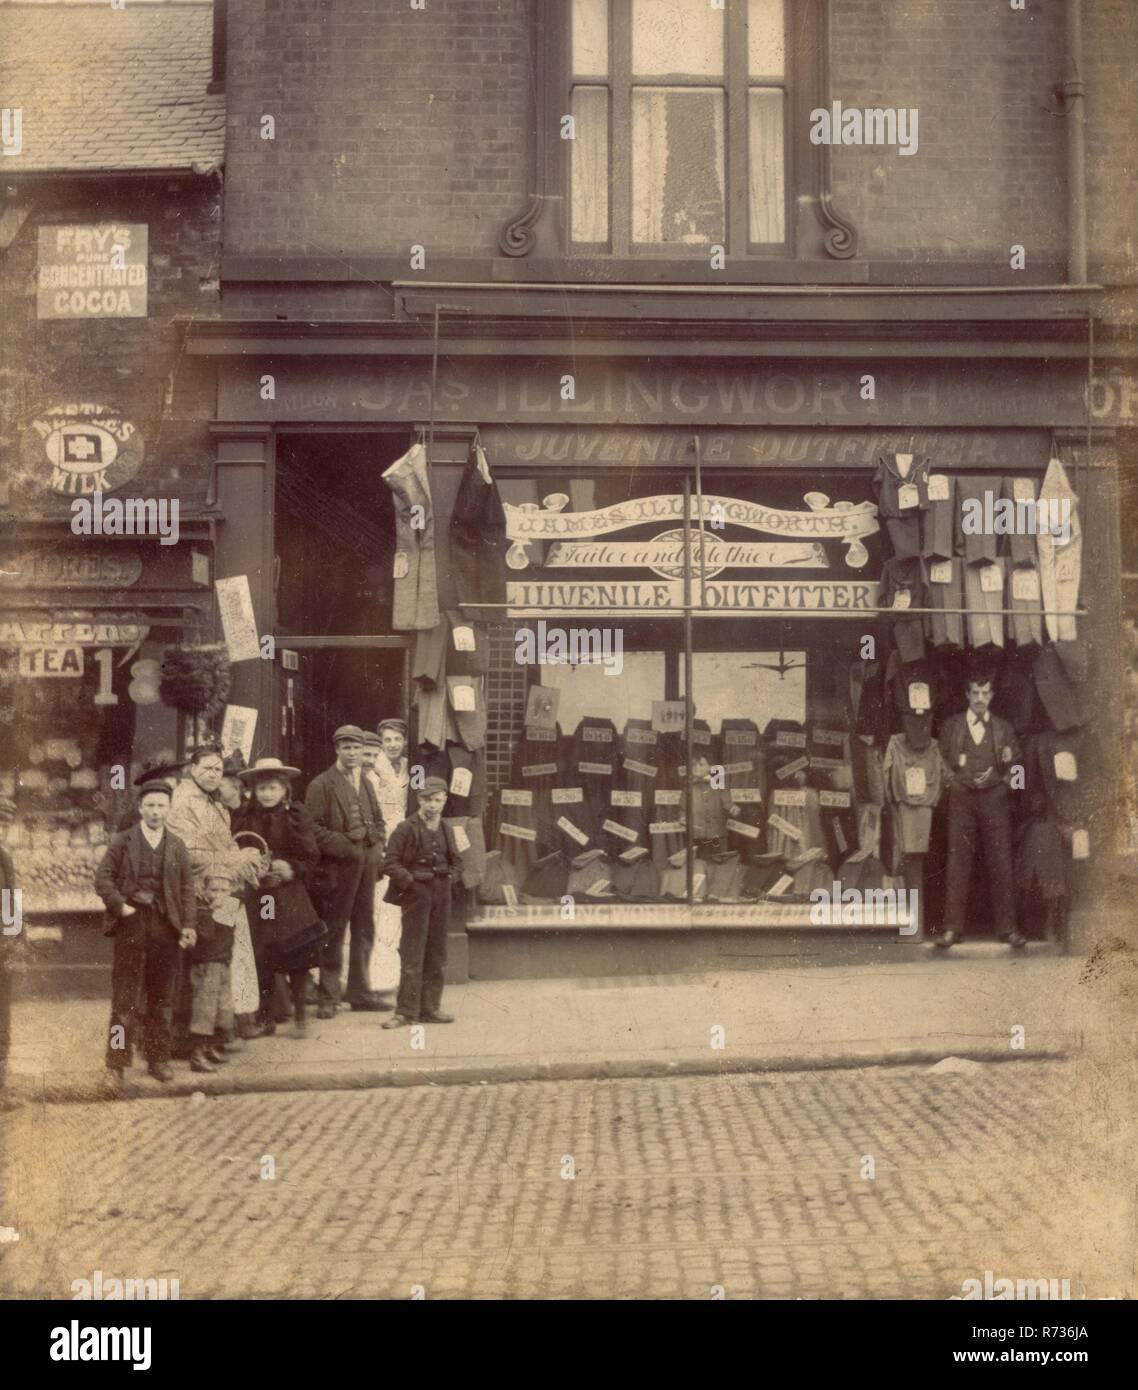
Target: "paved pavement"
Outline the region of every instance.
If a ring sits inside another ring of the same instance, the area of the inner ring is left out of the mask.
[[[971,1277],[1071,1279],[1071,1297],[1132,1294],[1135,1220],[1128,1069],[1083,1057],[1080,1061],[967,1064],[961,1073],[894,1067],[779,1074],[539,1082],[175,1098],[142,1103],[20,1106],[6,1116],[7,1180],[0,1217],[20,1238],[0,1246],[0,1295],[69,1298],[75,1279],[177,1278],[181,1297],[542,1298],[845,1298],[949,1298]]]
[[[1133,1056],[1138,1042],[1138,964],[1125,948],[1089,959],[1012,953],[999,945],[979,944],[903,962],[849,967],[794,966],[714,975],[477,982],[448,989],[444,1004],[458,1016],[453,1026],[428,1026],[422,1035],[381,1029],[382,1015],[341,1013],[331,1022],[311,1021],[308,1039],[295,1040],[287,1024],[276,1037],[256,1041],[215,1076],[198,1077],[178,1062],[172,1089],[151,1081],[139,1063],[131,1074],[133,1095],[334,1088],[627,1075],[660,1075],[929,1061],[952,1055],[985,1059],[1070,1055],[1085,1047]],[[108,1093],[101,1057],[108,1010],[104,1001],[24,1001],[15,1003],[7,1083],[11,1095],[52,1099],[90,1099]]]

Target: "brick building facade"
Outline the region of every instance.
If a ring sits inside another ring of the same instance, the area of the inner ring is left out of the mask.
[[[0,258],[0,542],[4,551],[0,784],[19,810],[9,838],[29,915],[96,908],[89,875],[131,794],[130,780],[145,761],[174,753],[185,734],[182,720],[156,696],[161,660],[166,645],[212,637],[213,444],[216,371],[186,355],[186,322],[219,314],[224,96],[212,90],[212,6],[181,1],[128,7],[0,5],[0,84],[5,112]],[[74,503],[109,502],[165,506],[168,544],[157,532],[113,537],[74,529]]]

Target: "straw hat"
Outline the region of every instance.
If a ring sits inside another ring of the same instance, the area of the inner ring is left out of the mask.
[[[252,766],[243,770],[236,775],[243,781],[252,781],[272,777],[287,780],[300,775],[300,769],[283,764],[279,759],[271,757],[258,758]]]

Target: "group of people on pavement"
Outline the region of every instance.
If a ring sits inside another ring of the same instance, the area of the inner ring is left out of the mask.
[[[300,770],[268,755],[245,767],[212,742],[197,746],[184,763],[151,765],[137,778],[138,804],[114,836],[95,874],[95,889],[105,905],[114,954],[106,1065],[120,1082],[130,1066],[138,1035],[150,1075],[163,1082],[172,1079],[171,1059],[186,1056],[194,1072],[214,1072],[250,1040],[273,1032],[282,1017],[292,1016],[296,1037],[308,1035],[308,1007],[314,993],[318,1019],[331,1020],[343,1004],[356,1011],[391,1013],[383,1028],[454,1021],[441,1008],[452,883],[460,867],[459,855],[441,816],[449,792],[442,778],[428,777],[417,791],[417,808],[407,816],[411,781],[404,721],[387,718],[373,735],[352,724],[334,733],[335,763],[311,781],[303,801],[293,793]]]

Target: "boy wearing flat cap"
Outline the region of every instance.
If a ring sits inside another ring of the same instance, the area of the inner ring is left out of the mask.
[[[391,880],[385,900],[402,907],[401,968],[395,1015],[384,1023],[383,1028],[396,1028],[416,1022],[450,1023],[454,1017],[441,1011],[452,882],[462,863],[441,819],[448,792],[445,780],[428,776],[419,795],[418,812],[398,825],[388,844],[382,872]]]
[[[120,1081],[131,1062],[134,1024],[144,1007],[144,1050],[150,1074],[163,1083],[171,1079],[171,1014],[179,967],[180,950],[194,946],[196,913],[193,869],[184,843],[164,827],[171,805],[171,790],[165,781],[149,781],[139,789],[139,823],[113,837],[95,873],[95,889],[107,908],[107,935],[113,937],[112,1001],[106,1064]]]

